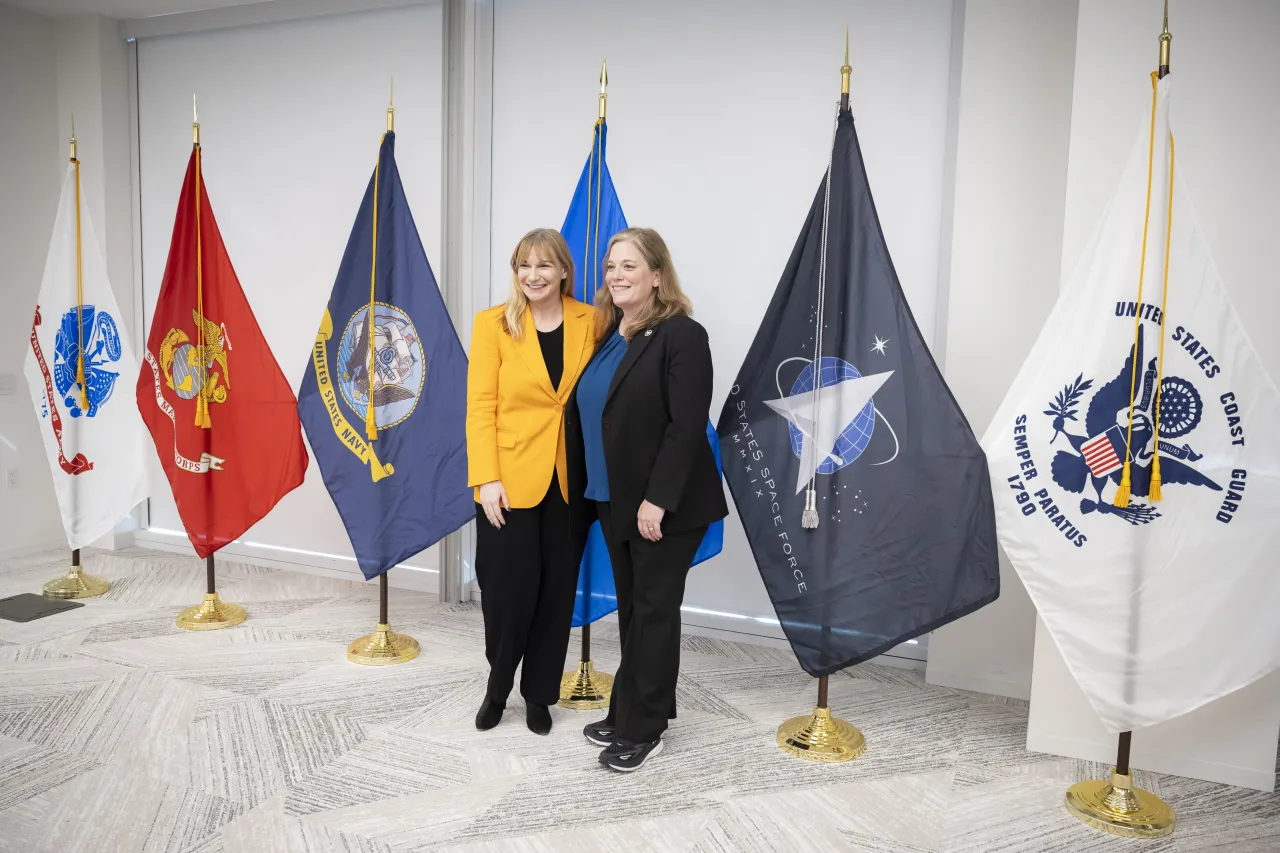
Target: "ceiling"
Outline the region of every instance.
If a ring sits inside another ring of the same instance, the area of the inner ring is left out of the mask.
[[[262,0],[0,0],[5,4],[55,18],[61,18],[94,14],[117,19],[130,19],[217,8],[252,4]]]

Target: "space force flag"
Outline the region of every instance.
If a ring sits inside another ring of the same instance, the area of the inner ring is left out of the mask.
[[[1275,668],[1280,650],[1280,579],[1274,568],[1280,542],[1280,463],[1273,437],[1280,432],[1280,396],[1250,342],[1220,280],[1177,164],[1170,114],[1170,76],[1158,84],[1114,196],[986,435],[1001,541],[1075,679],[1107,728],[1119,732],[1159,723],[1241,688]]]
[[[999,595],[999,580],[992,496],[985,457],[929,353],[904,298],[879,225],[851,115],[845,107],[839,113],[830,166],[759,329],[733,385],[718,424],[725,474],[760,572],[782,626],[802,667],[813,676],[826,675],[866,660],[986,605]]]
[[[592,149],[580,177],[561,231],[571,251],[575,269],[574,298],[592,305],[598,290],[602,287],[604,254],[613,236],[628,227],[605,157],[607,128],[604,118],[600,118],[594,127]],[[591,524],[581,564],[572,625],[578,627],[591,623],[617,609],[617,600],[610,559],[599,523]],[[720,553],[723,547],[723,520],[710,525],[693,560],[694,566]],[[707,433],[719,467],[720,461],[718,443],[713,427],[708,421]]]
[[[202,176],[202,148],[193,147],[180,195],[171,243],[135,392],[138,408],[152,438],[186,532],[198,555],[205,558],[242,535],[303,481],[308,460],[299,425],[294,394],[275,359],[249,305],[222,240]]]
[[[386,132],[310,354],[299,396],[298,411],[325,484],[345,526],[362,573],[371,579],[428,547],[474,518],[475,506],[467,481],[465,425],[467,359],[445,306],[411,214],[394,157],[395,133]]]
[[[146,444],[142,421],[127,393],[127,382],[138,373],[138,364],[117,305],[79,182],[79,162],[72,158],[65,176],[23,368],[38,418],[69,547],[78,550],[106,534],[148,494],[143,462]],[[116,388],[122,375],[126,389]]]

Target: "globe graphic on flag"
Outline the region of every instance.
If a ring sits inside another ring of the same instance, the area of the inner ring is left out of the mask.
[[[873,434],[875,423],[875,413],[874,402],[869,400],[849,424],[845,425],[837,439],[832,452],[816,469],[819,474],[832,474],[853,462],[865,451]],[[833,357],[822,357],[819,363],[819,387],[829,387],[847,380],[862,378],[860,374],[853,365],[841,359]],[[813,391],[814,367],[812,361],[803,369],[794,382],[790,391],[791,396]],[[791,448],[797,459],[801,457],[804,434],[792,423],[788,423]]]

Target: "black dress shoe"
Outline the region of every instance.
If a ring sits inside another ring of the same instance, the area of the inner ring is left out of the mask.
[[[506,705],[496,704],[487,694],[475,718],[476,727],[480,730],[490,730],[500,722]]]
[[[526,701],[526,721],[528,729],[536,734],[543,735],[549,734],[552,728],[552,720],[548,706]]]

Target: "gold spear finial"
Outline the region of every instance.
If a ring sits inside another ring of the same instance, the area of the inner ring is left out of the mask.
[[[602,65],[600,77],[600,92],[598,97],[599,109],[599,119],[603,121],[606,117],[607,103],[607,87],[608,83],[607,66],[607,60],[602,60]]]
[[[200,145],[200,137],[198,111],[195,94],[193,92],[193,145]]]
[[[1163,31],[1159,37],[1160,49],[1160,76],[1163,76],[1169,72],[1171,44],[1172,37],[1169,31],[1168,20],[1168,15],[1169,1],[1165,0],[1164,4]]]
[[[391,82],[389,100],[387,110],[387,132],[394,132],[394,76],[391,76]]]
[[[72,113],[71,118],[70,156],[71,161],[77,161],[77,144],[74,126],[74,113]]]
[[[841,69],[842,84],[841,85],[841,92],[842,96],[848,96],[850,89],[850,78],[852,69],[849,63],[849,41],[848,28],[846,25],[844,63]]]

